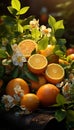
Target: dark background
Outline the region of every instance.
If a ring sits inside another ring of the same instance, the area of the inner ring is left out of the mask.
[[[63,19],[64,21],[65,28],[65,32],[64,36],[67,40],[67,47],[74,47],[74,8],[73,10],[74,6],[74,0],[20,0],[20,1],[22,5],[22,7],[26,6],[30,6],[30,8],[27,13],[22,16],[22,18],[29,17],[27,16],[33,15],[37,18],[40,19],[40,24],[44,24],[47,25],[47,18],[46,20],[42,19],[41,18],[42,14],[45,13],[47,14],[45,15],[51,15],[55,17],[57,21],[58,20]],[[7,5],[8,7],[11,3],[11,0],[0,0],[0,15],[10,15],[10,14],[7,9]],[[46,12],[42,9],[45,8],[47,9]]]

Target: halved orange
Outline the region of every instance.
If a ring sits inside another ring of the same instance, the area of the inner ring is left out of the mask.
[[[46,78],[50,83],[56,84],[62,81],[65,75],[65,73],[64,68],[60,65],[56,63],[50,63],[52,64],[48,64],[48,65],[45,72]]]
[[[34,40],[28,39],[26,39],[22,41],[18,44],[18,47],[22,53],[27,59],[36,48],[37,50],[37,44]]]
[[[24,79],[20,78],[13,78],[15,79],[11,79],[8,83],[6,87],[6,94],[9,95],[14,96],[15,92],[15,87],[17,87],[18,86],[19,87],[20,85],[20,87],[24,94],[26,94],[30,92],[29,87],[27,83]],[[18,88],[17,88],[17,89],[18,89]]]
[[[46,67],[48,63],[48,62],[45,56],[44,56],[40,54],[34,54],[30,56],[27,63],[28,63],[28,67],[30,71],[36,74],[40,74],[44,72]]]

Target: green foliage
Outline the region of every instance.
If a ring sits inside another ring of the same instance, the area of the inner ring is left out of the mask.
[[[48,37],[43,37],[38,43],[38,47],[40,51],[41,49],[44,50],[48,45]]]
[[[0,66],[0,79],[3,78],[5,71],[5,67],[1,65]]]
[[[7,78],[7,82],[11,79],[13,78],[20,77],[28,81],[31,80],[38,81],[38,76],[30,72],[26,63],[21,67],[19,66],[15,66],[12,62],[12,56],[13,54],[12,45],[16,44],[18,45],[20,41],[24,40],[29,38],[35,41],[38,45],[38,49],[40,50],[47,49],[45,48],[49,45],[55,45],[54,52],[54,53],[60,57],[60,58],[65,59],[68,61],[70,60],[69,57],[66,57],[66,49],[65,45],[66,43],[66,39],[63,38],[63,34],[65,30],[64,23],[63,25],[63,20],[56,21],[56,19],[52,16],[50,14],[48,21],[48,25],[51,29],[50,35],[49,37],[46,35],[42,34],[40,26],[37,27],[39,28],[30,28],[30,21],[35,17],[31,16],[27,18],[23,19],[22,20],[20,16],[27,12],[29,8],[28,6],[26,7],[21,8],[21,4],[19,0],[11,0],[11,5],[7,7],[8,11],[10,12],[11,16],[2,16],[3,22],[4,23],[0,24],[0,79],[4,79],[6,81]],[[73,81],[72,86],[70,92],[72,101],[67,101],[65,97],[61,94],[58,94],[57,98],[56,99],[56,104],[52,106],[55,107],[57,107],[57,111],[55,111],[55,117],[59,122],[65,119],[68,126],[69,126],[69,124],[74,122],[74,110],[73,112],[74,106],[74,83]],[[64,66],[64,69],[67,75],[72,71],[74,70],[74,63],[72,60],[69,65]],[[34,54],[36,53],[36,50],[35,50],[31,53]],[[70,118],[71,117],[73,118]]]
[[[33,30],[32,28],[31,34],[32,38],[36,40],[37,42],[39,39],[40,35],[40,31],[35,28]]]
[[[52,16],[50,14],[50,18],[48,20],[49,25],[52,27],[54,27],[55,22],[56,24],[56,19]]]
[[[73,101],[68,101],[62,94],[58,94],[57,98],[56,99],[56,103],[58,104],[53,105],[57,107],[58,106],[60,107],[56,109],[58,110],[55,111],[55,115],[54,113],[56,119],[60,122],[64,120],[66,123],[67,128],[69,128],[70,123],[73,122],[74,124],[74,109],[73,111],[74,105],[74,101],[72,100]]]
[[[0,58],[7,58],[8,56],[6,52],[6,50],[0,49]]]
[[[15,10],[19,11],[21,7],[21,4],[19,0],[11,0],[11,4],[12,8],[17,9]]]
[[[17,78],[19,73],[19,71],[18,67],[15,67],[11,72],[10,77],[13,78]]]
[[[59,110],[58,109],[55,113],[55,115],[56,119],[60,122],[66,118],[66,114],[67,114],[65,110],[63,109]]]
[[[65,97],[60,94],[58,94],[56,100],[57,104],[59,105],[63,105],[67,102],[66,101]]]

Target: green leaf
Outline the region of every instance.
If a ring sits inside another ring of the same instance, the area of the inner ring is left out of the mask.
[[[50,39],[50,44],[55,45],[57,41],[55,37],[56,36],[52,36]]]
[[[62,105],[64,105],[66,102],[66,100],[64,96],[60,94],[58,94],[56,100],[57,104]]]
[[[0,78],[3,78],[3,76],[5,72],[5,67],[1,65],[0,66]]]
[[[15,10],[19,11],[21,7],[21,4],[19,0],[12,0],[11,3],[12,8],[17,9]]]
[[[20,9],[17,13],[17,15],[21,15],[26,13],[28,11],[29,7],[24,7]]]
[[[7,58],[8,56],[5,50],[0,49],[0,58]]]
[[[54,24],[56,23],[56,19],[52,16],[50,15],[49,19],[48,20],[49,25],[53,28]]]
[[[15,67],[11,73],[11,77],[14,78],[18,77],[18,67]]]
[[[24,31],[28,29],[29,31],[29,25],[24,25],[23,28]]]
[[[64,29],[59,29],[55,31],[55,37],[58,38],[62,37],[62,36],[64,33]]]
[[[57,110],[55,113],[55,117],[59,122],[63,120],[64,118],[65,120],[66,115],[66,111],[62,109],[61,110]]]
[[[61,20],[57,21],[54,25],[54,27],[55,31],[59,29],[64,29],[63,20]]]
[[[27,77],[28,78],[31,80],[33,80],[37,82],[38,80],[38,79],[37,75],[34,74],[30,72],[26,71],[25,70],[25,74]]]
[[[18,23],[18,32],[23,33],[23,29],[22,25]]]
[[[60,58],[64,56],[64,52],[59,49],[59,50],[54,51],[56,55],[58,55]]]
[[[38,40],[40,36],[40,33],[38,29],[34,28],[33,30],[32,28],[31,34],[33,39]]]
[[[38,48],[39,50],[43,50],[47,47],[48,43],[48,37],[43,37],[38,43]]]
[[[74,123],[74,110],[67,110],[67,121],[69,122],[73,121]]]
[[[62,46],[65,45],[66,41],[66,39],[60,38],[62,39],[58,39],[57,42],[58,44]]]
[[[9,12],[15,16],[17,12],[15,9],[10,6],[7,7],[7,8]]]
[[[6,47],[6,49],[9,55],[12,55],[13,52],[10,44],[7,44]]]

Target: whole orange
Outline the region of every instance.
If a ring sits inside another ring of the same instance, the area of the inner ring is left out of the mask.
[[[71,54],[67,56],[70,60],[74,60],[74,54]]]
[[[6,94],[13,96],[15,93],[15,89],[14,91],[15,87],[20,87],[21,89],[24,93],[24,94],[29,93],[30,89],[29,91],[29,87],[27,83],[24,79],[20,78],[13,78],[15,79],[11,79],[8,83],[6,87]]]
[[[41,105],[45,106],[46,107],[52,105],[56,103],[56,98],[60,91],[55,85],[51,84],[47,83],[49,84],[46,84],[40,87],[37,92],[37,95],[41,103]]]
[[[62,65],[68,65],[70,63],[67,61],[59,58],[59,64]]]
[[[48,64],[51,63],[58,63],[59,61],[59,56],[55,54],[51,54],[47,57],[48,63]]]
[[[40,87],[47,82],[47,81],[44,75],[38,75],[38,81],[30,80],[30,85],[31,83],[30,87],[31,85],[31,89],[38,90],[39,88]]]
[[[70,47],[72,48],[68,48],[66,51],[66,54],[67,56],[71,54],[74,54],[74,48]]]
[[[48,45],[46,49],[42,50],[39,51],[39,53],[45,56],[46,57],[47,57],[52,54],[53,54],[53,53],[55,46],[53,45]]]
[[[29,94],[25,94],[21,99],[20,105],[23,107],[24,107],[30,111],[34,111],[38,108],[39,104],[39,98],[37,97],[38,96],[32,93],[27,93]]]

